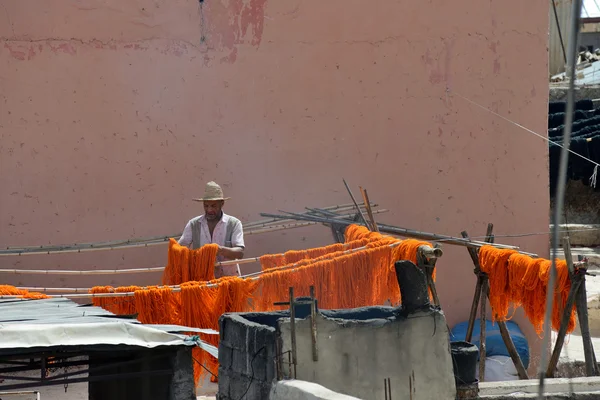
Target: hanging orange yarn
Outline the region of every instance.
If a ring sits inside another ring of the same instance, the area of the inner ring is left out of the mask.
[[[19,289],[13,286],[9,285],[0,285],[0,295],[7,296],[19,296],[23,298],[30,299],[42,299],[48,298],[50,297],[42,293],[34,292],[30,292],[24,289]]]
[[[510,302],[515,307],[522,306],[527,317],[538,334],[542,334],[546,308],[546,297],[551,266],[551,261],[539,258],[533,258],[519,254],[514,250],[504,250],[487,245],[480,248],[479,257],[481,270],[488,274],[490,285],[490,303],[492,307],[494,317],[499,320],[506,320]],[[552,329],[558,332],[571,284],[568,267],[564,260],[556,260],[557,275],[552,313]],[[570,312],[567,328],[567,333],[572,332],[576,326],[574,307]]]
[[[282,266],[296,263],[305,260],[315,259],[322,256],[343,251],[352,250],[366,245],[370,241],[367,239],[361,239],[341,244],[343,243],[338,243],[322,247],[308,249],[306,250],[290,250],[283,254],[270,254],[264,255],[259,258],[261,265],[261,269],[264,271]]]
[[[398,243],[400,244],[395,246],[390,260],[387,287],[387,292],[394,296],[388,299],[392,305],[397,305],[401,303],[401,298],[395,273],[395,263],[399,260],[410,260],[417,265],[417,257],[419,246],[426,246],[433,247],[431,243],[413,239],[407,239],[401,240],[394,237],[375,232],[369,231],[366,227],[358,225],[351,225],[346,228],[345,237],[345,241],[369,240],[367,247],[374,247],[387,246]],[[436,279],[436,267],[432,272],[432,276],[434,283]],[[434,299],[430,288],[429,293],[430,299]]]
[[[490,288],[490,304],[493,311],[491,319],[505,321],[508,313],[510,296],[510,288],[508,284],[508,261],[511,255],[516,254],[515,250],[500,249],[487,245],[481,247],[479,254],[480,270],[488,275]]]
[[[179,245],[176,240],[170,239],[169,244],[168,257],[168,261],[163,274],[162,283],[165,285],[175,285],[190,281],[208,281],[214,279],[214,269],[219,245],[215,244],[208,244],[204,245],[198,249],[192,250],[184,246]]]

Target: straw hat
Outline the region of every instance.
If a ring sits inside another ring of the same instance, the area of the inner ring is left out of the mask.
[[[220,186],[212,181],[207,183],[205,187],[205,191],[203,197],[194,199],[192,200],[197,201],[212,201],[227,200],[231,197],[224,197],[223,192]]]

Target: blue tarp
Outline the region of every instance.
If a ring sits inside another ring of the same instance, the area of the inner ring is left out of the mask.
[[[510,356],[501,336],[498,324],[492,322],[488,320],[486,323],[486,356]],[[528,369],[530,357],[528,342],[525,336],[516,323],[507,320],[507,328],[525,368]],[[468,321],[457,324],[451,331],[450,336],[450,341],[464,341],[466,337],[466,333],[468,325]],[[478,318],[475,322],[472,338],[470,342],[478,346],[480,345],[480,321]]]

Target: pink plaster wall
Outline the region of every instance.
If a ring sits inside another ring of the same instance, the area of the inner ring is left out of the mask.
[[[233,198],[225,209],[247,222],[259,219],[258,213],[349,202],[341,178],[368,188],[371,198],[392,211],[379,220],[415,229],[459,236],[464,228],[474,236],[484,234],[487,222],[494,222],[498,234],[548,230],[547,147],[543,141],[445,91],[446,87],[538,132],[546,132],[548,3],[543,0],[519,0],[341,1],[206,0],[201,9],[197,0],[65,0],[61,1],[5,0],[0,5],[0,246],[100,241],[168,234],[181,231],[188,219],[202,211],[190,198],[200,194],[206,181],[216,179]],[[166,246],[92,253],[0,258],[1,268],[109,268],[160,266],[166,262]],[[450,326],[467,318],[474,286],[471,262],[465,248],[446,246],[444,258],[439,262],[438,287]],[[330,232],[322,226],[247,238],[248,256],[331,243]],[[96,284],[144,284],[158,282],[159,274],[129,276],[73,277],[0,275],[5,284],[84,287]],[[547,236],[502,240],[548,256]]]

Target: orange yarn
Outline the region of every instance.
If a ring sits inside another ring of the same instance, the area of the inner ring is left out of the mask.
[[[264,255],[259,258],[261,264],[261,268],[263,271],[282,266],[299,262],[299,261],[313,259],[333,253],[350,250],[365,246],[369,241],[366,239],[361,239],[341,244],[343,243],[338,243],[322,247],[303,250],[290,250],[283,254],[272,254]]]
[[[218,248],[218,244],[207,244],[195,250],[191,250],[184,246],[179,245],[176,240],[171,238],[169,242],[168,258],[168,262],[163,273],[162,283],[165,285],[175,285],[190,281],[208,281],[214,279],[214,269]]]
[[[144,323],[173,323],[193,327],[219,330],[219,317],[227,312],[268,311],[287,307],[277,307],[272,303],[289,300],[289,287],[294,287],[295,296],[309,296],[310,286],[314,286],[319,305],[322,309],[350,308],[384,304],[388,300],[395,304],[400,303],[400,293],[397,282],[394,264],[398,259],[409,259],[416,263],[418,247],[430,243],[413,240],[401,240],[369,231],[364,227],[353,225],[346,230],[346,243],[299,251],[289,251],[282,255],[268,255],[261,257],[261,265],[266,272],[256,278],[224,277],[212,280],[192,279],[180,284],[181,293],[173,293],[171,289],[154,287],[135,291],[131,304],[117,306],[103,298],[94,299],[95,304],[121,311],[131,312],[130,306],[137,310],[140,321]],[[162,282],[176,282],[185,278],[185,266],[199,261],[192,261],[196,255],[191,251],[170,240],[168,262]],[[218,374],[218,361],[199,349],[194,349],[194,358],[214,374]],[[206,251],[197,257],[205,265],[214,266],[214,260],[206,261],[212,256],[204,246],[195,252]],[[218,335],[200,335],[203,340],[218,347]],[[199,364],[195,362],[194,369],[196,384],[204,371]],[[108,287],[96,287],[91,290],[96,293],[121,290]],[[367,246],[367,248],[344,254],[346,250]],[[402,242],[392,249],[389,244]]]
[[[479,256],[481,270],[488,274],[490,285],[490,302],[496,320],[505,320],[508,313],[509,303],[516,307],[522,306],[528,318],[538,334],[542,334],[545,312],[547,289],[551,265],[551,261],[539,258],[534,259],[520,254],[513,250],[498,249],[491,246],[484,246],[480,249]],[[556,331],[560,330],[560,324],[571,284],[568,267],[564,260],[556,260],[557,273],[552,314],[552,329]],[[572,332],[576,326],[574,307],[571,311],[566,333]]]
[[[486,273],[489,277],[490,293],[490,302],[493,312],[493,320],[505,321],[508,313],[509,303],[508,268],[508,258],[517,252],[513,250],[508,250],[498,249],[492,246],[482,246],[479,252],[479,258],[481,271]]]
[[[0,295],[11,296],[19,296],[23,298],[32,299],[42,299],[48,298],[50,297],[42,293],[34,292],[30,292],[26,290],[17,288],[13,286],[9,285],[0,285]]]
[[[368,239],[369,243],[365,246],[374,248],[382,246],[388,246],[392,244],[401,243],[393,248],[393,252],[389,262],[389,270],[387,275],[386,292],[392,296],[388,299],[393,306],[401,303],[401,295],[399,291],[395,270],[395,262],[399,260],[409,260],[416,264],[417,260],[418,248],[421,246],[428,246],[433,247],[431,243],[423,241],[411,239],[400,240],[394,237],[375,232],[369,231],[366,227],[358,225],[351,225],[346,228],[345,235],[346,242]],[[432,272],[432,276],[434,283],[436,279],[436,267]],[[434,297],[429,289],[430,299]]]

